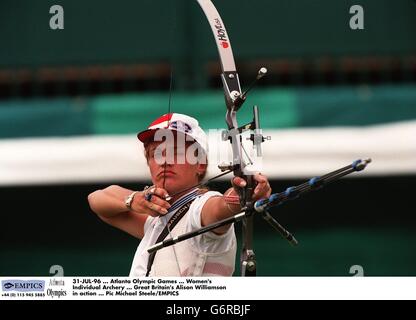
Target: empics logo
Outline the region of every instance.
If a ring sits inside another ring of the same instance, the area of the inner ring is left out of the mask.
[[[41,280],[2,280],[2,290],[5,291],[10,291],[29,292],[38,291],[43,292],[45,287],[45,281]]]
[[[3,284],[3,290],[5,289],[9,289],[14,288],[14,284],[9,282],[7,282]]]
[[[228,48],[229,46],[229,45],[226,32],[220,20],[218,18],[214,20],[215,22],[215,27],[217,30],[217,37],[221,44],[223,48]]]

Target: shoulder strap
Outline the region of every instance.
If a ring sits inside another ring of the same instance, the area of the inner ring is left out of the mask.
[[[172,230],[186,213],[189,209],[194,199],[191,200],[178,209],[175,214],[171,217],[165,227],[160,234],[157,239],[155,243],[157,243],[163,241],[169,233],[169,230]],[[150,253],[149,255],[147,269],[146,276],[149,276],[157,251]]]

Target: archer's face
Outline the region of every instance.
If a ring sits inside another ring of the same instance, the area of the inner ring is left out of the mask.
[[[191,143],[177,144],[175,139],[174,145],[168,145],[163,142],[151,142],[146,146],[147,154],[147,159],[153,183],[155,186],[163,188],[167,190],[169,194],[173,194],[197,184],[199,181],[199,175],[203,174],[206,170],[207,165],[199,163],[196,161],[194,144]]]

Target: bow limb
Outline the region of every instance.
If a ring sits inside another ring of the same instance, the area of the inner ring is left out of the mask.
[[[220,58],[222,72],[221,76],[223,83],[227,109],[237,111],[234,102],[241,93],[241,89],[238,75],[236,69],[234,58],[230,41],[224,24],[214,4],[209,0],[197,0],[207,18],[214,36]]]
[[[243,276],[248,275],[252,276],[256,275],[256,265],[254,253],[252,248],[253,230],[253,204],[252,197],[255,185],[253,175],[245,172],[246,164],[243,158],[243,154],[241,142],[241,131],[238,125],[237,116],[237,112],[244,101],[241,96],[241,89],[238,75],[236,68],[230,40],[224,24],[214,4],[209,0],[197,0],[207,18],[212,30],[218,50],[222,70],[221,77],[223,84],[226,105],[227,109],[226,116],[226,121],[228,128],[224,138],[230,140],[232,145],[233,161],[229,168],[233,170],[235,176],[239,176],[246,180],[247,184],[245,188],[240,188],[238,191],[241,206],[247,213],[246,218],[243,219],[243,242],[241,256],[241,271]]]

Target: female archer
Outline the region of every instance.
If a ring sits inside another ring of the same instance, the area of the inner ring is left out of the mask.
[[[206,174],[207,166],[207,137],[196,119],[183,114],[169,113],[157,119],[145,130],[138,134],[138,139],[144,144],[145,154],[153,185],[143,191],[131,190],[115,185],[91,193],[88,197],[90,207],[103,221],[141,240],[133,260],[130,273],[131,277],[148,276],[231,276],[234,270],[236,251],[236,240],[233,225],[229,224],[150,254],[146,250],[157,242],[189,232],[229,217],[241,211],[237,190],[247,184],[241,177],[234,177],[231,182],[232,186],[223,194],[198,187]],[[257,174],[253,176],[257,184],[253,194],[253,200],[268,197],[272,192],[266,176]]]

